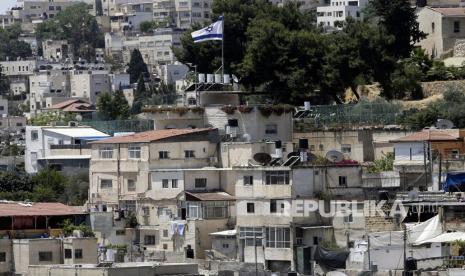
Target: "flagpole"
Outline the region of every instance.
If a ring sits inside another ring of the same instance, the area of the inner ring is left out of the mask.
[[[224,28],[225,30],[224,18],[224,14],[222,14],[223,25],[222,36],[222,48],[221,52],[222,52],[221,60],[222,74],[221,78],[223,81],[224,84],[224,43],[225,33]]]

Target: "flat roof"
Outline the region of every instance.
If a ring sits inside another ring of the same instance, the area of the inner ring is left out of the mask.
[[[67,127],[59,128],[61,127],[55,128],[51,127],[51,128],[46,127],[48,128],[43,128],[43,130],[62,135],[74,138],[98,137],[109,137],[111,136],[107,134],[99,131],[93,128],[87,127],[77,127],[73,128]]]
[[[94,142],[92,144],[107,144],[144,143],[148,143],[174,137],[186,136],[192,134],[198,134],[202,133],[206,134],[212,131],[217,129],[213,128],[203,128],[193,129],[187,128],[185,129],[170,129],[154,130],[136,133],[134,134],[116,137],[113,137]]]
[[[49,202],[28,203],[7,201],[0,201],[0,217],[23,216],[54,216],[77,215],[81,215],[86,214],[79,207],[73,206],[69,206],[61,203]]]

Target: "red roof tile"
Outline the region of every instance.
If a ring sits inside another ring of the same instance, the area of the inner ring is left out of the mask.
[[[425,130],[418,132],[393,140],[390,141],[393,142],[410,142],[431,141],[456,141],[460,140],[460,138],[453,135],[449,132],[448,131],[432,129],[427,129],[429,130]]]
[[[78,207],[65,205],[61,203],[49,203],[41,202],[28,204],[24,204],[19,202],[0,202],[0,217],[13,216],[54,216],[71,215],[75,215],[86,214]]]
[[[429,8],[444,15],[445,16],[465,16],[465,8],[459,7],[446,7],[442,8]]]
[[[197,129],[168,129],[148,131],[125,136],[115,137],[110,138],[92,142],[92,144],[109,144],[132,143],[142,143],[147,142],[145,143],[161,140],[168,138],[185,135],[194,134],[205,132],[206,133],[215,129],[211,128],[199,128]]]
[[[53,105],[48,108],[49,109],[62,109],[74,103],[78,103],[76,102],[82,103],[86,103],[86,102],[80,99],[71,99]]]

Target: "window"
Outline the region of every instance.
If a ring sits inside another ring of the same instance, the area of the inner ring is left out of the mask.
[[[65,259],[71,259],[72,257],[72,250],[70,249],[65,249]]]
[[[39,262],[48,262],[52,261],[52,256],[53,256],[51,251],[40,251],[39,254]]]
[[[200,204],[196,203],[189,203],[188,206],[188,217],[191,218],[201,218],[202,216],[201,212],[201,208]]]
[[[75,249],[74,251],[74,255],[75,259],[82,259],[83,257],[83,253],[82,249]]]
[[[159,151],[159,159],[169,159],[169,152],[167,151]]]
[[[347,214],[345,214],[344,219],[344,223],[352,223],[353,221],[353,214],[351,213]]]
[[[454,33],[459,33],[460,31],[460,22],[458,21],[454,21],[453,25],[454,31],[453,29]]]
[[[168,237],[168,231],[169,230],[165,229],[163,231],[163,237]]]
[[[148,182],[147,190],[152,190],[152,183],[150,182]]]
[[[155,245],[155,236],[153,235],[145,235],[144,238],[144,244],[147,245]]]
[[[244,176],[243,179],[244,185],[253,185],[253,176]]]
[[[290,248],[290,228],[276,227],[267,227],[266,230],[266,247],[273,248]]]
[[[270,201],[270,213],[282,213],[284,210],[285,206],[283,201],[282,200],[272,199]]]
[[[167,179],[162,179],[162,188],[169,188],[169,180]]]
[[[205,178],[196,178],[194,183],[195,189],[206,189],[207,185],[207,179]]]
[[[126,235],[125,229],[119,229],[121,230],[116,230],[115,233],[117,236],[122,236]]]
[[[342,153],[351,153],[351,145],[349,144],[343,144],[342,146],[341,144],[341,149]]]
[[[339,186],[347,186],[347,177],[345,176],[339,176]]]
[[[254,213],[254,203],[247,203],[247,213]]]
[[[239,229],[240,239],[245,239],[246,243],[246,246],[254,246],[254,245],[258,246],[262,246],[262,244],[263,232],[261,227],[240,227]]]
[[[104,146],[100,148],[99,149],[99,157],[102,159],[112,159],[113,157],[113,147],[109,146]]]
[[[166,250],[168,249],[168,245],[167,244],[163,244],[163,249]]]
[[[267,124],[265,128],[265,134],[277,134],[277,125],[275,124]]]
[[[0,262],[6,262],[6,252],[0,252]]]
[[[112,187],[112,180],[110,179],[101,179],[100,181],[100,185],[101,189],[111,189]]]
[[[287,171],[266,171],[265,174],[265,184],[268,185],[278,185],[289,184],[289,172]]]
[[[321,144],[319,146],[319,151],[323,151],[324,150],[324,146],[325,145]]]
[[[171,180],[172,186],[172,188],[178,188],[178,180],[177,179],[173,179]]]
[[[32,130],[31,133],[31,140],[34,141],[38,140],[38,130]]]
[[[229,244],[227,244],[223,243],[222,246],[224,249],[228,249],[229,248]]]
[[[431,24],[431,32],[434,33],[435,31],[435,24],[433,21]]]
[[[131,159],[140,159],[141,157],[141,148],[140,146],[136,146],[130,145],[128,149],[129,157]]]
[[[315,151],[315,145],[310,145],[310,151]]]
[[[148,206],[144,206],[142,209],[143,213],[143,216],[149,216],[150,214],[150,208]]]
[[[185,153],[185,158],[195,158],[194,151],[192,150],[188,150],[184,151]]]
[[[128,191],[136,191],[136,189],[135,180],[131,179],[128,179],[127,182],[127,187]]]

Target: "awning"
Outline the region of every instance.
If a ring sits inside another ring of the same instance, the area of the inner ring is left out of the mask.
[[[302,227],[298,227],[305,230],[310,229],[330,229],[334,227],[332,226],[300,226]]]
[[[450,233],[446,233],[442,234],[430,239],[421,241],[421,242],[415,244],[418,245],[428,243],[450,243],[458,240],[462,240],[465,241],[465,232],[452,232]]]
[[[185,192],[186,197],[186,201],[234,201],[235,199],[234,197],[225,192],[189,192]]]
[[[447,173],[447,175],[445,183],[443,184],[443,188],[445,192],[450,192],[448,191],[452,188],[461,191],[465,189],[465,172],[461,171],[463,172],[451,172]]]
[[[91,155],[54,155],[52,156],[47,156],[38,158],[38,160],[61,160],[78,159],[90,159],[91,157]]]
[[[93,128],[87,127],[52,127],[50,128],[44,128],[45,131],[47,131],[61,135],[70,137],[74,138],[78,138],[82,139],[90,137],[106,137],[106,138],[110,137],[109,135],[99,131]]]
[[[234,228],[233,230],[228,230],[217,232],[211,233],[208,235],[215,236],[236,236],[237,232]]]

